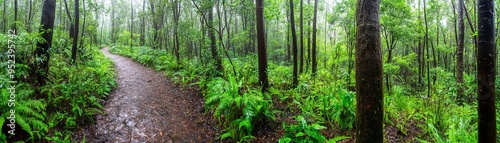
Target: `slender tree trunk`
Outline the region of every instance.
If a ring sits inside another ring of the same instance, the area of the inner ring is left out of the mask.
[[[428,35],[429,37],[428,30],[427,14],[426,9],[426,1],[428,0],[423,0],[424,12],[424,17],[425,29],[424,46],[426,49],[425,54],[426,52],[426,61],[428,62],[424,63],[427,65],[427,97],[431,97],[431,90],[430,73],[430,57],[429,50]]]
[[[215,62],[216,69],[219,73],[220,74],[224,73],[223,72],[222,60],[221,59],[218,55],[216,43],[216,39],[214,31],[212,28],[209,28],[209,35],[211,42],[211,48],[212,56],[214,59],[216,63]],[[207,27],[213,27],[213,11],[210,7],[208,14],[208,22],[209,26]]]
[[[14,0],[14,21],[12,29],[15,31],[17,31],[17,21],[16,23],[18,16],[18,0]]]
[[[74,34],[74,27],[75,29],[73,19],[71,17],[71,13],[70,15],[68,4],[67,6],[67,1],[65,0],[64,1],[66,13],[69,19],[70,23],[69,35],[71,39],[73,39],[75,35]],[[75,10],[76,12],[76,9]],[[76,17],[76,14],[75,15]]]
[[[75,18],[74,23],[74,28],[71,28],[75,31],[71,33],[75,34],[74,35],[73,39],[72,52],[72,63],[75,63],[76,61],[77,50],[78,40],[79,21],[79,0],[75,0],[74,9],[74,14]]]
[[[111,32],[110,34],[112,43],[116,43],[115,30],[115,6],[113,5],[111,5]],[[111,3],[115,3],[115,0],[111,0]]]
[[[317,52],[316,48],[317,44],[316,38],[317,28],[317,18],[318,4],[318,0],[315,0],[314,3],[314,12],[313,25],[312,42],[312,74],[315,75],[316,75],[317,67],[317,58],[316,56]]]
[[[29,7],[28,18],[26,26],[27,26],[27,32],[30,33],[32,32],[32,0],[29,0]]]
[[[6,15],[5,17],[6,13],[5,15],[6,11],[6,0],[4,0],[3,3],[3,14],[2,12],[3,16],[3,23],[2,21],[3,25],[3,33],[6,33],[7,31],[7,27],[6,29],[7,24]]]
[[[478,142],[488,142],[492,143],[497,142],[497,132],[495,100],[496,62],[497,53],[495,40],[494,9],[494,0],[478,0],[478,37],[479,41],[478,46],[477,68],[478,72],[478,80],[477,78],[478,86],[478,114],[479,118],[478,125]]]
[[[294,10],[293,4],[293,0],[289,0],[290,10],[290,18],[291,24],[290,24],[292,35],[292,42],[293,62],[293,79],[292,86],[295,87],[296,87],[298,83],[297,60],[297,39],[295,27]]]
[[[382,143],[384,138],[383,129],[383,102],[383,79],[382,75],[383,71],[380,36],[380,25],[379,20],[380,0],[357,0],[356,15],[356,23],[357,27],[356,40],[356,92],[357,107],[356,108],[356,142],[361,143],[365,143],[369,142],[374,143]]]
[[[258,57],[259,81],[263,92],[267,91],[267,89],[269,86],[267,71],[267,65],[266,40],[264,36],[265,32],[264,13],[264,6],[263,1],[265,0],[257,0],[256,3],[256,19],[257,31],[258,51]]]
[[[35,67],[31,69],[35,69],[35,76],[37,80],[39,86],[41,86],[45,85],[49,69],[50,54],[49,50],[52,46],[52,39],[54,23],[55,14],[56,6],[56,0],[45,0],[42,7],[41,25],[40,32],[42,32],[41,37],[46,41],[44,42],[39,42],[37,43],[37,47],[34,53],[35,54],[35,58],[39,58],[44,59],[39,62],[36,63],[36,67]]]
[[[303,21],[303,4],[304,6],[303,0],[300,0],[300,62],[299,73],[302,73],[303,72],[303,68],[304,52],[304,38],[303,33],[304,35],[303,28],[304,30]]]
[[[140,18],[142,19],[140,38],[140,44],[142,47],[145,43],[145,15],[144,15]],[[145,12],[145,10],[146,0],[143,0],[142,11]]]
[[[153,25],[153,39],[151,40],[152,42],[151,47],[152,45],[153,49],[159,48],[157,47],[158,45],[158,32],[157,34],[158,29],[158,25],[156,17],[154,3],[152,2],[150,2],[150,10],[152,14],[151,14],[153,18],[152,17]]]
[[[133,25],[134,21],[133,23],[134,16],[133,3],[132,4],[133,0],[131,0],[130,5],[131,14],[130,25],[130,44],[129,42],[130,46],[130,49],[132,49],[133,37],[133,32],[134,34],[133,29]]]
[[[457,96],[459,101],[462,102],[464,98],[464,93],[463,95],[464,89],[464,84],[463,86],[464,80],[463,74],[464,66],[464,60],[463,56],[464,48],[464,11],[464,0],[458,0],[458,29],[459,27],[458,34],[458,38],[457,57],[457,73],[456,78],[458,86],[457,89]]]
[[[291,28],[290,30],[291,25],[290,27],[291,22],[290,21],[290,17],[286,16],[287,22],[288,22],[286,34],[287,51],[287,58],[286,58],[288,62],[290,62],[291,56],[291,52],[290,48],[291,50],[290,39],[290,34]],[[286,15],[290,15],[290,10],[289,12],[288,10]],[[289,5],[287,5],[287,8],[290,9]]]
[[[83,20],[81,32],[80,37],[79,47],[82,48],[83,48],[84,44],[84,35],[86,24],[86,4],[85,6],[86,1],[84,0],[82,1],[83,11]],[[79,29],[75,29],[76,32]],[[75,31],[75,35],[77,34]]]

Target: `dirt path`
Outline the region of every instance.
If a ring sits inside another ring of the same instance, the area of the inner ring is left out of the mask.
[[[109,53],[108,48],[104,48],[100,50],[114,61],[116,70],[118,75],[117,82],[117,88],[112,92],[104,105],[106,114],[104,115],[97,115],[95,125],[90,125],[85,129],[78,131],[74,134],[86,134],[86,142],[192,142],[213,142],[215,135],[214,130],[215,130],[212,118],[208,115],[203,114],[204,110],[202,97],[200,93],[191,88],[185,88],[179,87],[167,79],[162,73],[156,72],[152,69],[139,64],[127,58]]]

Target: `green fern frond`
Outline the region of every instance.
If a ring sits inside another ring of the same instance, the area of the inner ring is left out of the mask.
[[[21,125],[21,128],[29,134],[30,134],[31,138],[33,136],[33,132],[31,127],[28,123],[28,122],[25,121],[25,118],[18,114],[14,114],[16,115],[16,122],[20,127]]]

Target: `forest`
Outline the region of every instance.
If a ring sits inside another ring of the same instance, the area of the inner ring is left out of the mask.
[[[500,0],[0,0],[0,93],[0,142],[232,142],[327,143],[364,142],[500,142],[500,137],[500,82],[498,49],[500,42]]]

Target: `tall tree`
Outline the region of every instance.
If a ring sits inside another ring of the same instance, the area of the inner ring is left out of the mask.
[[[316,55],[317,53],[316,46],[317,40],[316,42],[317,24],[317,18],[318,4],[318,0],[315,0],[314,3],[314,10],[313,25],[312,42],[312,71],[313,75],[315,75],[317,70],[317,59]]]
[[[262,88],[262,92],[265,92],[269,86],[268,78],[267,73],[267,55],[266,48],[267,50],[266,43],[265,33],[264,16],[264,7],[263,0],[257,0],[256,3],[256,21],[257,31],[258,51],[258,62],[259,78],[259,82]]]
[[[479,41],[478,46],[477,65],[478,76],[478,113],[479,117],[478,126],[478,142],[488,142],[492,143],[497,142],[497,137],[495,100],[496,60],[497,55],[495,39],[494,10],[494,0],[478,0],[478,37]]]
[[[463,75],[464,67],[464,57],[463,59],[464,53],[464,27],[464,0],[458,0],[458,7],[457,5],[458,11],[458,44],[456,53],[457,55],[457,72],[456,76],[457,86],[457,94],[458,100],[462,101],[464,97],[463,90],[464,92],[464,85],[463,87],[464,79]]]
[[[37,43],[37,47],[34,54],[35,54],[35,59],[44,59],[39,61],[33,69],[35,69],[35,76],[39,85],[45,85],[45,80],[47,76],[49,69],[50,52],[49,51],[52,45],[52,39],[54,23],[56,4],[56,0],[45,0],[42,7],[41,25],[40,32],[42,32],[41,37],[46,41]]]
[[[293,0],[289,0],[290,10],[290,24],[292,35],[292,44],[293,62],[293,81],[292,83],[293,87],[296,87],[298,83],[297,63],[297,39],[295,27],[294,13]]]
[[[6,33],[6,28],[7,30],[6,25],[7,27],[6,12],[6,0],[4,0],[3,3],[3,11],[2,15],[3,21],[2,22],[3,26],[2,24],[3,28],[3,33]]]
[[[133,29],[133,23],[134,17],[133,2],[132,4],[133,0],[131,0],[130,3],[131,16],[130,23],[130,44],[129,42],[130,46],[130,49],[132,49],[133,37],[133,32],[134,34]]]
[[[32,15],[33,17],[32,10],[33,9],[32,4],[33,0],[29,0],[29,6],[28,19],[26,24],[27,28],[27,32],[30,33],[32,32],[32,23],[31,25],[32,21]]]
[[[66,15],[67,13],[68,18],[70,21],[70,25],[69,34],[70,38],[74,38],[74,30],[75,26],[74,28],[74,23],[70,13],[68,5],[66,0],[64,0]]]
[[[304,54],[304,37],[303,34],[304,36],[303,28],[304,30],[303,19],[303,4],[304,6],[303,0],[300,0],[300,26],[299,24],[300,28],[300,62],[299,73],[302,73],[303,72]]]
[[[356,37],[356,96],[357,103],[356,108],[356,142],[361,143],[371,142],[376,143],[383,143],[383,87],[382,78],[383,69],[381,49],[379,16],[380,6],[380,0],[358,0],[356,10],[356,24],[357,28]]]
[[[18,0],[14,0],[14,19],[13,28],[11,28],[15,31],[17,31],[17,25],[18,11]]]
[[[145,43],[145,19],[146,19],[144,14],[143,13],[141,17],[142,21],[141,26],[140,41],[140,45],[143,46]],[[145,12],[145,10],[146,0],[143,0],[142,11]]]
[[[72,53],[72,61],[73,63],[76,62],[77,47],[78,43],[78,39],[79,21],[79,0],[75,0],[74,9],[74,16],[75,18],[74,23],[74,27],[72,29],[75,31],[71,33],[73,34],[72,38],[73,37]]]
[[[172,2],[172,6],[174,22],[174,49],[173,49],[176,60],[179,65],[180,62],[180,52],[179,54],[180,45],[179,40],[178,27],[180,12],[180,2],[177,0],[173,0]]]

